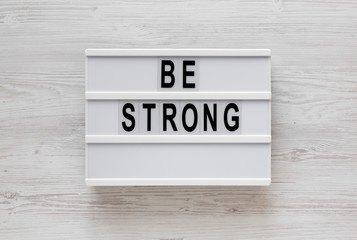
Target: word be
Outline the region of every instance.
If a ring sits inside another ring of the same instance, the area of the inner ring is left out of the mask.
[[[196,79],[194,78],[195,74],[194,70],[189,67],[194,68],[196,64],[196,60],[183,60],[182,63],[182,69],[175,69],[175,65],[174,61],[170,60],[161,60],[160,81],[160,87],[163,89],[173,88],[177,80],[175,75],[176,75],[180,76],[182,73],[182,88],[185,89],[192,89],[196,88],[196,84],[195,83]],[[181,62],[177,61],[176,62],[180,64],[176,64],[181,66]],[[190,77],[191,82],[188,82],[188,77]]]

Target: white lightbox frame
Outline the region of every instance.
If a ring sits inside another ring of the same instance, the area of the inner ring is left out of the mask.
[[[88,57],[162,57],[166,56],[173,57],[193,56],[204,57],[270,57],[271,53],[269,49],[88,49],[85,51],[86,59],[86,71],[85,96],[86,100],[85,109],[86,132],[85,141],[86,175],[86,184],[90,186],[143,186],[166,185],[212,185],[259,186],[270,185],[271,181],[271,175],[270,171],[271,165],[271,75],[269,71],[269,91],[259,92],[152,92],[112,92],[88,91]],[[124,135],[88,135],[88,100],[144,100],[150,100],[239,100],[267,100],[269,107],[269,135]],[[265,178],[88,178],[88,150],[87,148],[89,143],[159,143],[163,144],[178,143],[269,143],[269,177]]]

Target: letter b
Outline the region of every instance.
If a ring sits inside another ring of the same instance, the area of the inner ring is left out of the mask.
[[[174,86],[175,82],[175,77],[173,73],[174,71],[174,63],[170,60],[162,60],[161,63],[161,88],[171,88]],[[165,82],[166,77],[168,77],[170,78],[170,82]],[[171,68],[168,70],[166,70],[166,66],[168,66]]]

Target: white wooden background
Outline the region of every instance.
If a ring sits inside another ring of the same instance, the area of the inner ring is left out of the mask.
[[[187,0],[165,1],[68,1],[34,1],[0,0],[0,239],[240,239],[357,239],[357,0],[322,1],[303,0],[279,1]],[[272,52],[272,90],[273,94],[272,115],[272,186],[265,187],[86,187],[84,182],[84,53],[85,48],[270,48]]]

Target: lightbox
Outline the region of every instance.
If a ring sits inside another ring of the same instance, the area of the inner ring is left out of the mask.
[[[110,185],[269,185],[271,181],[271,95],[270,50],[212,49],[87,49],[86,55],[86,183],[91,186]]]

